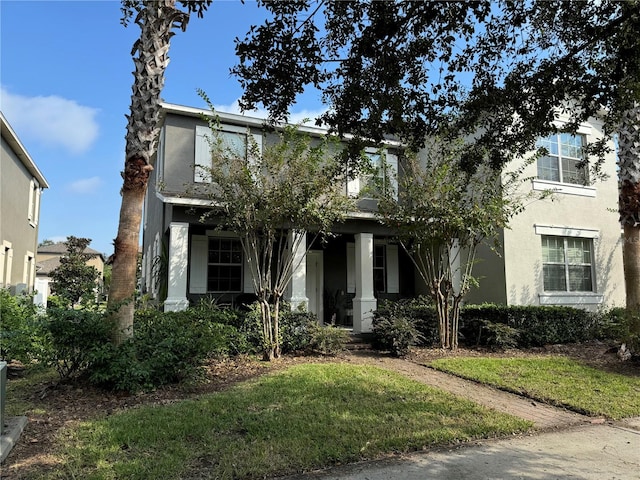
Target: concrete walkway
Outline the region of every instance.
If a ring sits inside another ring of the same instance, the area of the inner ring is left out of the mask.
[[[374,362],[365,362],[402,373],[414,379],[464,397],[482,405],[532,421],[535,429],[531,434],[504,439],[479,441],[456,447],[393,457],[377,461],[358,463],[314,473],[289,477],[289,479],[340,480],[394,480],[529,479],[640,480],[640,417],[618,422],[608,422],[603,419],[588,417],[540,403],[509,393],[475,383],[425,367],[418,368],[405,361],[389,358]]]

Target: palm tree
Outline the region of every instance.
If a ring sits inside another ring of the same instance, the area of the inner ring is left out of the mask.
[[[122,7],[124,25],[136,14],[134,21],[141,29],[140,37],[133,45],[132,54],[135,67],[130,110],[126,135],[126,155],[123,175],[122,200],[117,237],[114,242],[114,258],[108,307],[115,317],[116,325],[113,338],[116,345],[133,334],[134,293],[136,286],[137,260],[143,200],[146,192],[148,179],[153,167],[151,162],[156,150],[159,135],[160,95],[165,81],[165,71],[169,62],[168,54],[173,27],[180,27],[184,32],[191,11],[197,11],[199,17],[211,2],[182,1],[188,12],[177,9],[175,0],[123,0]]]

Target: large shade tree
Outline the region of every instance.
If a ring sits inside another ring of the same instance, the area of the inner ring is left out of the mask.
[[[156,151],[160,127],[160,98],[169,61],[170,40],[176,28],[186,29],[190,14],[194,12],[200,17],[210,4],[211,0],[200,1],[190,0],[181,1],[184,10],[177,8],[175,0],[122,0],[123,24],[127,25],[132,20],[141,28],[140,36],[133,45],[132,54],[135,68],[133,72],[134,79],[126,134],[125,161],[121,194],[122,198],[117,236],[114,242],[113,264],[108,306],[116,318],[115,342],[119,343],[133,334],[134,295],[136,287],[136,277],[142,207],[149,176],[153,168],[152,160]]]
[[[534,148],[536,138],[558,131],[553,119],[561,109],[573,119],[561,128],[571,133],[588,117],[603,116],[608,137],[619,134],[620,197],[619,208],[625,234],[624,257],[628,309],[640,310],[640,162],[638,158],[640,139],[640,6],[638,0],[586,2],[578,1],[483,0],[475,2],[379,2],[371,0],[359,2],[300,0],[295,2],[261,1],[262,5],[272,13],[272,18],[249,32],[245,38],[237,41],[238,64],[233,70],[246,90],[240,104],[247,109],[264,103],[274,119],[283,118],[297,95],[310,86],[321,90],[329,108],[319,120],[341,134],[352,133],[358,138],[380,140],[388,133],[398,136],[413,148],[419,148],[430,134],[452,139],[462,134],[475,136],[461,155],[461,166],[471,172],[488,154],[494,167],[500,168],[514,157]],[[595,171],[607,148],[605,139],[587,147]]]

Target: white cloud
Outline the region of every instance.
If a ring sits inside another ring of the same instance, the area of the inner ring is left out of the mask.
[[[102,185],[102,181],[99,177],[95,176],[90,178],[80,179],[71,183],[67,185],[67,190],[72,193],[79,194],[85,194],[94,193]]]
[[[268,118],[268,112],[263,109],[258,109],[250,111],[242,112],[241,111],[238,100],[229,105],[214,105],[215,110],[220,112],[238,114],[244,115],[257,118]],[[304,124],[310,126],[315,126],[315,119],[326,112],[326,108],[321,110],[303,110],[299,112],[295,112],[291,113],[288,119],[289,123],[297,123],[306,119],[309,121]]]
[[[98,135],[99,127],[94,117],[99,113],[97,109],[81,105],[75,101],[56,96],[43,96],[29,97],[10,93],[6,88],[0,87],[0,107],[11,125],[21,138],[29,138],[49,146],[61,146],[73,154],[80,154],[85,152],[92,146]]]

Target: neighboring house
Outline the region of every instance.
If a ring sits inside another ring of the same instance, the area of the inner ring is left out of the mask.
[[[142,291],[164,302],[165,310],[181,310],[205,296],[211,296],[224,304],[236,305],[253,300],[253,287],[238,239],[233,234],[216,229],[215,218],[202,223],[199,218],[211,202],[195,193],[197,184],[205,181],[196,165],[210,165],[209,145],[206,139],[209,129],[202,117],[206,112],[199,109],[163,103],[163,122],[157,156],[145,201],[143,229]],[[490,252],[480,252],[487,260],[478,266],[478,274],[490,276],[485,287],[473,293],[473,301],[491,301],[513,304],[557,303],[591,305],[596,303],[621,304],[624,298],[619,225],[608,208],[615,208],[616,195],[615,166],[611,157],[604,169],[613,174],[609,180],[595,187],[585,187],[569,184],[564,170],[560,169],[561,181],[535,180],[532,187],[568,189],[568,193],[557,193],[563,200],[533,205],[504,232],[505,254],[501,259]],[[293,305],[304,304],[323,321],[352,327],[355,333],[370,331],[372,315],[379,299],[400,299],[424,293],[425,288],[406,254],[393,239],[393,232],[379,224],[372,212],[376,201],[361,199],[358,211],[335,229],[337,234],[324,245],[313,245],[293,277],[288,297]],[[250,134],[260,147],[277,138],[262,127],[265,120],[218,112],[223,139],[233,145],[246,145],[246,136]],[[560,286],[560,244],[572,260],[561,264],[571,281],[567,292],[557,293]],[[386,145],[386,160],[390,168],[397,169],[399,144]],[[345,194],[357,195],[366,178],[350,180],[344,187]],[[584,258],[579,265],[573,263],[577,246],[569,240],[578,235]],[[310,135],[323,135],[325,130],[311,127],[302,127]],[[548,169],[540,168],[543,176],[554,169],[553,160],[547,159]],[[555,159],[555,165],[571,165],[566,157]],[[600,130],[589,127],[585,142]],[[380,160],[372,151],[369,156],[373,164]],[[586,278],[589,267],[592,275],[591,285]],[[579,269],[583,283],[576,283]],[[575,292],[575,285],[588,291]],[[522,248],[527,243],[527,258]]]
[[[36,278],[36,259],[41,198],[42,190],[49,187],[46,180],[8,122],[4,115],[0,112],[2,150],[0,160],[0,288],[10,288],[12,293],[33,292]]]
[[[36,274],[40,284],[44,286],[41,293],[44,297],[46,306],[46,298],[52,294],[50,286],[51,279],[50,273],[60,265],[60,259],[67,254],[67,246],[65,242],[60,242],[52,244],[40,246],[37,250],[37,255],[38,261],[36,265]],[[105,258],[103,254],[91,248],[88,247],[83,251],[90,256],[86,264],[93,267],[98,271],[97,290],[98,294],[102,292]]]
[[[560,305],[573,306],[594,310],[600,307],[625,306],[625,298],[621,227],[618,218],[618,182],[615,150],[608,154],[602,167],[605,179],[589,181],[589,171],[579,167],[583,156],[583,147],[603,137],[603,125],[593,118],[589,123],[582,124],[576,135],[558,134],[538,141],[538,146],[545,147],[549,155],[540,158],[526,168],[523,176],[533,178],[527,187],[539,192],[549,190],[556,193],[547,199],[532,202],[510,222],[510,228],[502,232],[500,257],[485,249],[479,253],[480,261],[473,270],[480,281],[480,288],[472,290],[467,299],[468,303],[490,302],[513,305]],[[558,116],[557,126],[569,119]]]

